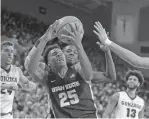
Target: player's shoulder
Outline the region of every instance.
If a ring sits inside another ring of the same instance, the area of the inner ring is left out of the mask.
[[[117,92],[113,94],[112,97],[113,99],[117,99],[118,100],[120,96],[120,92]]]
[[[142,98],[138,95],[137,94],[137,98],[139,101],[140,102],[144,104],[145,102],[143,98]]]

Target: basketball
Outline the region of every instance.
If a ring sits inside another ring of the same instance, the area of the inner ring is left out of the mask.
[[[83,25],[79,19],[74,16],[66,16],[64,17],[60,19],[59,18],[59,23],[56,28],[57,35],[60,40],[61,41],[65,43],[69,44],[70,39],[66,38],[62,38],[61,35],[61,34],[68,35],[69,35],[64,29],[64,28],[68,30],[69,31],[73,32],[70,26],[70,24],[73,24],[77,26],[80,30],[81,40],[84,34],[84,32]]]

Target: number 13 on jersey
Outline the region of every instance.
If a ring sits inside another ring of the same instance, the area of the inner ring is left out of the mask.
[[[73,104],[77,104],[79,101],[79,99],[75,89],[65,92],[63,92],[59,94],[60,102],[60,106],[63,107]],[[68,100],[70,101],[67,101]]]

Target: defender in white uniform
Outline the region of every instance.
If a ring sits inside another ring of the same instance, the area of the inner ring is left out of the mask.
[[[28,80],[23,74],[20,68],[13,65],[12,66],[14,46],[12,42],[7,42],[9,41],[2,43],[1,48],[1,66],[0,70],[1,74],[1,83],[0,81],[1,86],[0,103],[0,111],[1,119],[4,118],[8,119],[12,119],[13,117],[12,113],[13,101],[15,94],[15,92],[18,88],[18,83],[25,89],[29,91],[35,89],[36,87],[35,83],[28,81]]]
[[[119,118],[128,119],[134,119],[143,118],[144,116],[144,109],[145,103],[144,105],[144,100],[137,95],[137,90],[142,83],[143,83],[144,79],[142,73],[140,71],[132,70],[134,71],[129,71],[126,75],[127,86],[127,90],[125,91],[115,93],[111,98],[105,111],[103,115],[103,118],[112,118],[121,119]]]

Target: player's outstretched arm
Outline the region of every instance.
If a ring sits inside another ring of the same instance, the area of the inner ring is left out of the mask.
[[[71,30],[72,28],[73,34],[72,32],[67,30],[66,28],[65,31],[66,32],[71,35],[68,36],[63,34],[61,35],[63,39],[64,38],[70,39],[70,42],[69,43],[75,46],[77,49],[79,57],[79,61],[81,66],[81,76],[82,76],[84,80],[88,81],[92,80],[93,76],[92,67],[90,62],[84,50],[83,46],[81,42],[82,40],[82,36],[80,35],[80,31],[79,31],[80,29],[78,28],[79,26],[72,24],[70,24]]]
[[[112,114],[112,113],[114,110],[118,102],[119,98],[119,93],[115,93],[110,99],[108,103],[107,107],[104,113],[102,118],[110,118]]]
[[[12,83],[8,84],[2,83],[0,88],[2,89],[0,90],[5,89],[12,90],[16,91],[18,89],[18,85],[16,83]]]
[[[41,68],[41,64],[42,65],[43,65],[42,67],[45,67],[45,64],[41,63],[39,63],[41,56],[46,45],[48,41],[52,40],[54,37],[54,30],[57,22],[56,22],[50,26],[44,35],[40,38],[39,39],[35,45],[29,53],[29,54],[26,59],[25,62],[25,66],[28,72],[38,81],[41,81],[39,82],[43,84],[46,82],[43,79],[43,78],[45,75],[44,68]]]
[[[36,89],[36,84],[35,83],[28,80],[23,74],[20,68],[18,67],[20,79],[20,82],[19,83],[24,90],[29,91]]]
[[[101,22],[95,22],[94,28],[96,29],[92,31],[96,34],[94,35],[97,35],[101,43],[105,45],[110,47],[110,49],[114,52],[120,57],[124,60],[131,64],[132,65],[136,67],[149,69],[149,57],[141,57],[130,51],[126,49],[111,41],[109,39],[107,35],[105,30],[100,23]]]
[[[114,52],[120,57],[127,62],[136,67],[141,68],[149,69],[149,57],[141,57],[130,51],[124,48],[113,42],[109,45],[109,46],[112,51]]]

